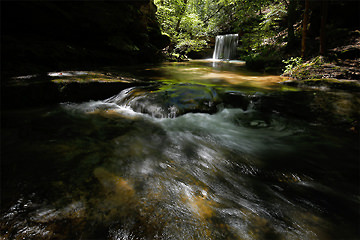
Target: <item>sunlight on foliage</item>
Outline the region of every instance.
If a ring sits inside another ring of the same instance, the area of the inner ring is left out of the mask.
[[[300,57],[291,57],[290,59],[284,60],[283,59],[283,63],[285,63],[286,64],[285,68],[284,73],[290,73],[303,62],[302,58]]]
[[[170,37],[171,43],[166,52],[170,55],[178,54],[180,57],[185,56],[192,51],[201,51],[205,48],[213,46],[216,35],[232,33],[238,33],[240,37],[239,50],[244,56],[260,49],[266,44],[273,43],[278,33],[286,28],[280,24],[287,17],[287,8],[284,1],[258,0],[253,1],[243,0],[154,0],[157,7],[157,17],[161,25],[162,32]]]

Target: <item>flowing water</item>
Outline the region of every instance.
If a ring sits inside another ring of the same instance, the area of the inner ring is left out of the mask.
[[[241,62],[227,63],[188,62],[166,64],[133,69],[140,79],[147,79],[147,84],[125,89],[117,95],[101,100],[91,100],[80,103],[65,102],[58,105],[3,111],[2,116],[2,133],[1,239],[265,239],[357,239],[359,235],[359,139],[353,128],[348,129],[343,119],[359,117],[359,93],[294,89],[280,84],[280,77],[245,72]]]
[[[238,34],[228,34],[224,35],[220,35],[216,36],[215,42],[215,46],[213,54],[213,59],[224,59],[226,60],[235,59],[236,55],[236,50],[238,43]]]

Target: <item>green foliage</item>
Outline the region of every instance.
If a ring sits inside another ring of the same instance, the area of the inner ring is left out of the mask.
[[[285,67],[284,73],[292,73],[301,63],[302,65],[303,59],[300,57],[292,57],[289,59],[281,61],[286,64]]]
[[[261,51],[251,53],[246,56],[242,57],[246,62],[246,66],[251,69],[259,71],[259,70],[263,70],[265,72],[277,74],[281,73],[281,69],[278,67],[281,66],[282,61],[281,54],[277,49],[275,49],[271,46],[263,46],[261,50]]]
[[[204,2],[200,0],[154,0],[158,8],[157,15],[158,19],[161,24],[162,32],[167,35],[170,36],[171,44],[168,50],[169,54],[172,55],[176,54],[181,57],[192,51],[198,51],[206,46],[206,38],[208,35],[206,27],[201,18],[199,13],[206,13],[208,9],[203,9],[207,5],[198,4]],[[201,5],[201,8],[196,6]]]
[[[176,47],[176,52],[184,53],[185,55],[191,51],[198,51],[202,50],[205,45],[206,47],[206,42],[207,41],[203,40],[198,41],[187,38],[188,39],[181,39],[178,43]]]
[[[339,75],[346,75],[346,71],[342,73],[343,69],[341,67],[331,64],[327,59],[322,56],[317,56],[305,62],[303,62],[301,58],[292,58],[286,61],[282,61],[287,64],[288,64],[284,71],[284,76],[289,76],[295,79],[300,80],[308,79],[312,80],[317,79],[321,79],[338,78],[335,76]]]
[[[261,51],[267,44],[279,44],[275,41],[283,41],[285,37],[279,36],[279,32],[287,28],[284,20],[287,16],[287,1],[281,0],[181,0],[155,0],[158,9],[157,14],[158,20],[161,24],[162,32],[170,36],[171,44],[168,50],[169,54],[176,54],[185,55],[191,51],[201,51],[217,34],[236,33],[240,34],[239,50],[243,57]]]
[[[279,30],[280,26],[279,26],[278,22],[282,20],[286,15],[287,14],[286,7],[284,4],[277,4],[273,5],[270,5],[267,10],[263,17],[263,21],[260,24],[261,29],[269,31],[270,30]]]
[[[284,31],[286,28],[284,21],[287,16],[286,6],[283,1],[263,1],[264,4],[259,6],[258,5],[254,5],[245,12],[246,16],[245,18],[243,17],[241,21],[238,25],[239,31],[242,35],[241,38],[240,51],[243,56],[251,55],[255,52],[260,52],[269,48],[266,46],[281,46],[285,39],[284,35]]]

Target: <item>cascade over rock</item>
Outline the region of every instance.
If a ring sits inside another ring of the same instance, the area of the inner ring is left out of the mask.
[[[238,42],[238,34],[228,34],[226,35],[218,35],[216,38],[215,47],[213,55],[213,59],[222,59],[227,60],[234,59],[236,55],[236,49]]]

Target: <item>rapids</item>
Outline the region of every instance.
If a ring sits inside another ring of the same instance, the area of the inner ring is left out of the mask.
[[[171,63],[134,69],[139,78],[147,79],[149,84],[125,89],[118,94],[102,100],[91,100],[79,103],[69,102],[34,108],[8,110],[2,113],[2,197],[0,227],[2,239],[212,239],[356,239],[359,235],[359,138],[344,126],[343,118],[358,117],[359,93],[354,93],[296,89],[279,84],[280,77],[246,72],[239,63],[211,63],[194,61],[187,63]]]

